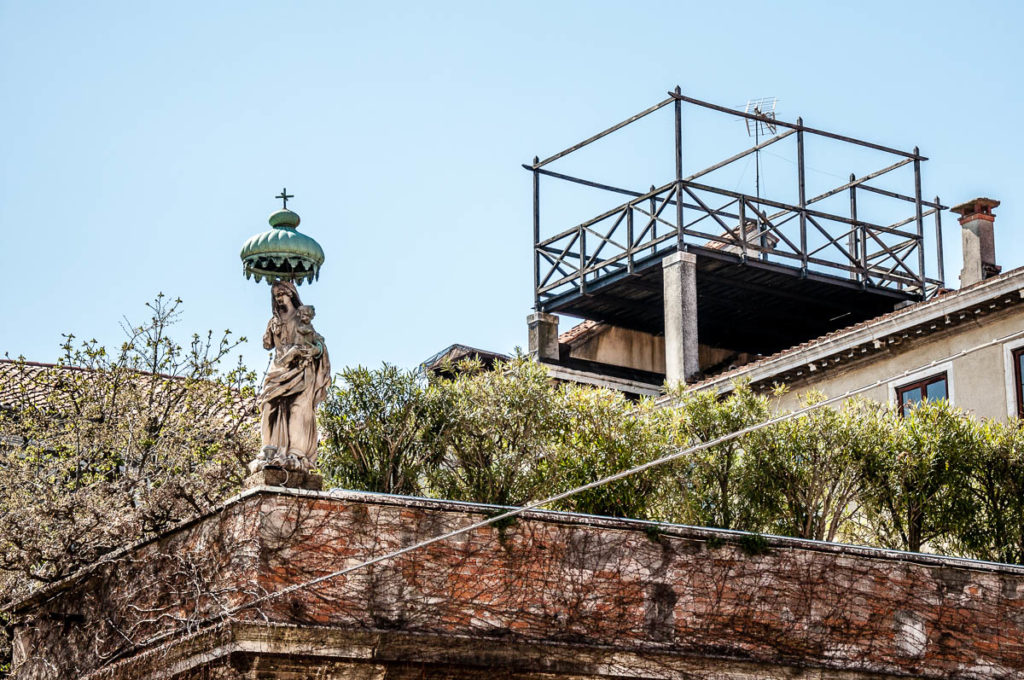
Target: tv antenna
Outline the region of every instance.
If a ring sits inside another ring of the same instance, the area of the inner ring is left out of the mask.
[[[774,135],[778,131],[774,121],[777,99],[773,97],[764,97],[748,100],[743,112],[760,116],[756,119],[744,118],[748,136],[755,138],[755,146],[759,144],[760,136]],[[760,199],[760,150],[756,150],[755,155],[755,183],[756,197]]]
[[[775,134],[777,130],[775,123],[775,110],[777,103],[777,97],[764,97],[762,98],[748,100],[743,112],[763,117],[757,120],[745,118],[748,136],[757,138],[768,133]]]
[[[744,112],[758,116],[758,118],[744,117],[748,137],[753,137],[757,146],[762,136],[775,135],[777,131],[775,110],[777,103],[777,97],[764,97],[750,100],[742,107]],[[758,148],[755,152],[755,187],[756,199],[760,199],[760,152]],[[761,232],[760,217],[757,217],[757,232]],[[741,232],[745,233],[745,226],[741,224]]]

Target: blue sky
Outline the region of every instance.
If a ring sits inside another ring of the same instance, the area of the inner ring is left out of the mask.
[[[1006,269],[1024,264],[1024,242],[1014,233],[1024,214],[1022,45],[1018,33],[1024,19],[1019,3],[523,2],[512,3],[0,2],[3,153],[0,157],[0,229],[7,279],[1,293],[0,351],[46,362],[56,358],[61,331],[118,344],[120,318],[144,319],[144,303],[161,291],[186,301],[180,332],[227,328],[252,338],[243,355],[251,366],[263,368],[267,356],[258,343],[269,313],[269,292],[242,277],[237,251],[248,236],[264,229],[281,187],[287,185],[304,231],[322,243],[328,257],[319,282],[302,289],[304,301],[317,307],[317,329],[327,338],[335,365],[389,362],[409,367],[453,342],[504,351],[525,343],[525,319],[532,304],[530,176],[519,164],[553,153],[658,101],[676,84],[692,96],[734,107],[753,97],[776,96],[780,117],[905,149],[918,146],[931,160],[924,164],[924,192],[952,204],[983,194],[1003,201],[995,226],[999,261]],[[671,155],[647,164],[645,154],[664,138],[641,131],[638,142],[596,149],[577,166],[641,188],[671,179]],[[949,214],[944,220],[948,284],[955,286],[959,265],[959,227]],[[826,153],[810,161],[812,173],[831,180],[851,171]],[[722,144],[722,158],[747,145],[741,122]]]

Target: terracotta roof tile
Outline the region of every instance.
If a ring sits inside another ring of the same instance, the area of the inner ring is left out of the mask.
[[[54,392],[62,389],[61,380],[76,380],[92,372],[85,368],[46,363],[4,359],[0,359],[0,409],[16,409],[28,407],[41,407],[60,408],[61,404],[52,402]],[[251,417],[255,412],[254,399],[236,392],[233,409],[238,413],[243,413]],[[152,374],[139,372],[139,380],[156,378],[162,380],[178,380],[184,378],[163,374]]]
[[[17,408],[27,405],[44,406],[53,389],[52,381],[61,371],[80,372],[84,369],[69,367],[60,367],[55,364],[0,359],[0,408]]]
[[[605,325],[601,322],[589,320],[583,322],[560,334],[558,340],[560,344],[565,344],[570,343],[580,338],[588,335],[592,332]]]

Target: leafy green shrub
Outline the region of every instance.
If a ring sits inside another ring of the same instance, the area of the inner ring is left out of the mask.
[[[318,460],[318,466],[329,486],[398,494],[420,494],[428,453],[422,438],[427,406],[425,391],[418,381],[415,373],[384,364],[380,369],[370,370],[361,366],[344,369],[338,376],[319,412],[319,421],[322,438]]]

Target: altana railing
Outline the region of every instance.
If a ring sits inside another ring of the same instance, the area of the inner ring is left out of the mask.
[[[556,155],[522,166],[533,173],[534,209],[534,271],[536,307],[541,310],[553,299],[587,292],[587,288],[614,274],[633,273],[636,268],[671,251],[699,249],[728,253],[742,261],[751,260],[789,265],[799,273],[816,272],[831,274],[861,286],[902,291],[912,297],[926,298],[944,284],[940,212],[945,209],[937,197],[932,202],[921,198],[921,162],[927,160],[915,149],[908,152],[804,126],[800,118],[793,124],[760,114],[733,110],[684,96],[677,87],[668,99]],[[676,106],[676,179],[642,193],[552,171],[548,165],[669,104]],[[686,103],[769,124],[784,131],[697,173],[682,177],[681,105]],[[742,193],[700,182],[702,177],[796,134],[797,204]],[[891,165],[859,177],[851,175],[848,182],[813,197],[805,196],[804,135],[816,135],[888,153],[899,158]],[[629,197],[623,203],[584,222],[542,238],[539,205],[540,180],[543,176]],[[864,191],[906,205],[908,216],[891,224],[877,224],[858,217],[858,198]],[[912,164],[915,185],[905,194],[869,184],[872,180]],[[925,276],[925,219],[934,220],[937,279]],[[844,192],[850,197],[846,215],[817,209],[816,204]]]

